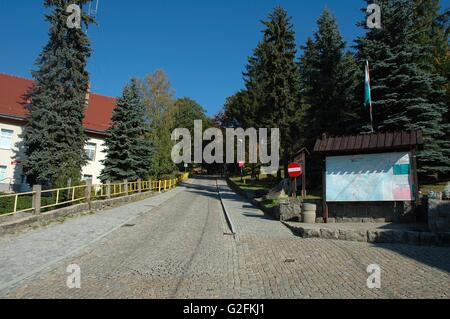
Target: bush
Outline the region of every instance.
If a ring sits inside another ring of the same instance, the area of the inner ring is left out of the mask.
[[[5,214],[11,213],[14,209],[14,205],[15,197],[13,196],[1,199],[0,204],[0,215]],[[32,196],[19,196],[17,204],[17,210],[19,211],[25,209],[31,208],[32,206]],[[1,195],[7,195],[5,194],[0,194]]]
[[[8,214],[13,212],[14,208],[14,204],[15,198],[14,196],[5,198],[0,201],[0,215]],[[26,196],[19,196],[17,204],[17,211],[19,211],[32,208],[33,204],[32,203],[32,195]],[[41,202],[41,206],[45,206],[53,204],[56,202],[56,198],[53,195],[48,197],[42,197]],[[44,212],[52,209],[54,208],[49,208],[51,209],[44,210]],[[8,195],[6,194],[0,193],[0,195]]]

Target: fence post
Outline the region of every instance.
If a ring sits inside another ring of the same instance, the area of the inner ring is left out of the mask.
[[[125,184],[124,189],[125,195],[128,196],[128,180],[126,179],[125,178],[124,183]]]
[[[42,186],[40,185],[34,185],[33,188],[33,192],[35,192],[33,195],[32,202],[33,200],[34,213],[35,215],[39,215],[41,212],[41,196]]]
[[[164,183],[164,191],[166,191],[167,187],[167,180],[165,180]]]
[[[158,186],[159,192],[161,192],[162,182],[160,179],[159,184],[159,188]]]
[[[87,180],[86,183],[86,200],[88,204],[89,210],[93,209],[92,208],[91,198],[92,192],[92,180]]]
[[[151,177],[149,180],[149,191],[152,192],[153,191],[153,187],[152,182],[153,184]]]
[[[137,184],[138,182],[138,193],[141,193],[142,191],[142,179],[138,179]]]
[[[108,179],[106,182],[106,198],[109,199],[111,198],[111,183]]]

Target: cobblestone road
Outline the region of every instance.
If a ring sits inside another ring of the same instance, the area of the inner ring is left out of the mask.
[[[236,298],[450,298],[450,249],[445,248],[398,245],[383,245],[298,238],[279,222],[273,221],[229,190],[225,183],[221,183],[222,196],[237,229],[237,237],[228,236],[229,232],[216,191],[214,179],[195,179],[185,188],[178,189],[158,207],[141,211],[127,226],[119,228],[70,257],[62,260],[28,280],[20,280],[4,296],[14,298]],[[36,243],[35,248],[24,246],[30,233],[0,241],[0,253],[11,250],[13,244],[22,241],[15,254],[34,259],[33,249],[40,247],[39,253],[50,253],[66,246],[57,238],[52,239],[58,243],[49,251],[43,249],[51,240]],[[368,289],[366,267],[371,264],[379,264],[382,269],[382,288],[375,290]],[[81,267],[81,289],[68,289],[66,267],[74,263]],[[15,266],[0,254],[0,277],[6,268]],[[133,212],[137,207],[130,205],[119,209],[125,214]],[[49,228],[41,232],[53,232],[53,237],[61,233]]]

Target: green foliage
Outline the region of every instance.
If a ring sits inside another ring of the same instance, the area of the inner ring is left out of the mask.
[[[154,155],[151,162],[149,175],[157,177],[167,174],[172,174],[176,168],[171,158],[171,152],[174,144],[171,139],[172,129],[175,123],[174,120],[175,108],[174,93],[165,73],[161,69],[152,74],[148,75],[145,80],[140,83],[140,87],[150,124],[150,130],[149,139],[152,143],[154,147]]]
[[[265,28],[263,32],[263,40],[258,44],[248,62],[244,76],[246,89],[227,99],[222,120],[230,126],[247,128],[251,127],[260,128],[280,128],[281,145],[284,156],[285,167],[295,146],[298,142],[299,128],[298,124],[302,113],[299,96],[300,90],[300,80],[298,66],[296,62],[296,52],[295,34],[291,20],[286,11],[278,6],[269,16],[267,20],[262,22]]]
[[[14,209],[14,204],[15,198],[13,197],[9,197],[0,201],[0,215],[5,214],[12,213]],[[17,211],[19,211],[29,209],[33,207],[32,200],[32,196],[27,196],[23,195],[25,196],[19,196],[18,198],[17,207]],[[43,197],[41,200],[41,205],[44,206],[50,205],[55,203],[56,199],[55,197]],[[0,193],[0,197],[2,195],[8,195],[6,194]]]
[[[431,5],[433,1],[415,1],[397,0],[393,1],[383,0],[378,2],[382,8],[383,16],[383,29],[379,30],[375,29],[368,30],[366,35],[357,40],[358,58],[361,66],[366,59],[372,64],[372,87],[375,127],[382,131],[392,131],[418,129],[423,131],[425,138],[425,150],[418,154],[419,171],[422,177],[434,175],[447,172],[450,168],[450,158],[448,141],[445,137],[446,131],[443,119],[448,108],[444,89],[445,79],[437,73],[431,62],[435,56],[436,52],[430,44],[430,35],[433,31],[430,17],[422,14],[420,19],[414,19],[419,11],[417,3]]]
[[[205,126],[209,125],[209,120],[206,115],[206,110],[194,100],[188,97],[184,97],[179,99],[175,101],[174,106],[174,124],[173,129],[178,128],[188,128],[192,136],[194,132],[194,121],[198,120],[202,120]]]
[[[307,138],[307,145],[310,149],[314,146],[315,140],[324,133],[332,135],[341,135],[355,132],[361,124],[357,110],[360,106],[355,103],[355,92],[359,78],[358,69],[352,54],[345,52],[346,44],[339,31],[336,20],[329,11],[325,10],[318,21],[318,29],[314,34],[314,39],[309,38],[303,47],[303,54],[300,64],[303,98],[307,106],[304,127],[304,133]]]
[[[30,183],[37,183],[50,186],[65,186],[70,178],[73,184],[80,180],[81,168],[86,164],[87,160],[84,150],[86,139],[84,129],[82,125],[86,103],[85,99],[88,86],[88,74],[86,70],[87,60],[91,53],[90,44],[85,32],[80,29],[69,29],[66,25],[69,14],[64,10],[74,1],[64,0],[47,0],[44,5],[53,10],[46,18],[50,25],[49,40],[36,62],[38,70],[33,73],[35,84],[29,95],[31,100],[30,113],[27,128],[23,135],[25,153],[27,158],[24,162],[24,171]],[[82,20],[86,28],[91,21],[89,17],[83,15]],[[87,4],[88,0],[78,0],[79,5]]]
[[[284,165],[287,167],[290,156],[294,150],[293,148],[296,143],[299,134],[298,129],[298,124],[301,114],[301,109],[299,105],[300,79],[299,70],[296,61],[296,49],[295,36],[291,19],[283,8],[277,7],[267,20],[262,23],[267,27],[264,31],[263,60],[262,86],[264,93],[264,98],[261,111],[262,121],[262,125],[267,128],[276,127],[280,128],[281,145],[284,156]]]
[[[136,81],[132,80],[131,84],[126,86],[123,92],[123,96],[117,101],[117,106],[113,112],[112,119],[112,125],[108,131],[109,136],[105,141],[105,147],[106,158],[103,162],[104,166],[101,176],[101,181],[121,181],[127,179],[131,181],[146,177],[151,167],[153,152],[151,141],[147,137],[149,130],[149,124],[146,120],[146,110],[141,97]]]

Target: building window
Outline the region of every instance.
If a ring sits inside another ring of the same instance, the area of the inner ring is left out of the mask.
[[[3,129],[1,129],[0,134],[0,149],[11,149],[12,145],[12,141],[13,133],[15,133],[11,130]]]
[[[88,143],[86,147],[86,153],[89,161],[93,161],[95,160],[96,150],[96,144],[92,143]]]
[[[93,180],[93,176],[91,175],[83,175],[82,181],[88,182],[88,181],[92,182]]]
[[[7,167],[5,166],[0,166],[0,183],[4,183],[6,178],[7,178],[7,171],[6,173]]]

